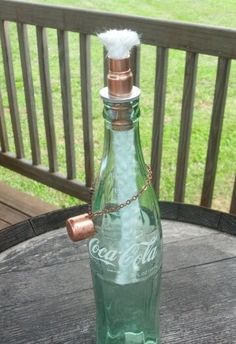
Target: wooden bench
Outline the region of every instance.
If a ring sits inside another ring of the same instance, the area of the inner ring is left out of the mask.
[[[173,193],[173,202],[185,203],[186,185],[196,83],[199,55],[210,55],[218,57],[211,121],[203,176],[200,206],[211,208],[215,182],[229,77],[231,60],[236,59],[236,30],[152,19],[148,18],[84,10],[66,7],[27,3],[20,1],[0,0],[0,32],[4,70],[14,141],[14,148],[9,146],[0,84],[0,165],[85,201],[89,200],[89,188],[94,178],[94,144],[92,111],[90,38],[97,32],[109,28],[129,28],[135,30],[142,35],[142,44],[156,47],[156,64],[152,67],[155,78],[155,85],[153,101],[153,124],[151,162],[154,178],[153,184],[158,194],[160,189],[163,143],[163,129],[165,117],[166,87],[167,83],[169,51],[174,49],[184,51],[186,55],[181,112],[175,183]],[[84,180],[78,180],[75,150],[75,142],[70,65],[68,32],[78,33],[79,44],[81,112],[83,129],[84,163],[80,168],[84,173]],[[66,173],[62,173],[58,160],[56,134],[54,119],[54,104],[52,99],[49,61],[48,30],[56,30],[57,38],[64,133],[65,155],[65,167]],[[14,65],[11,42],[11,36],[8,29],[10,23],[16,23],[20,57],[30,138],[31,158],[26,158],[21,128],[21,118],[17,98],[17,87],[14,75]],[[45,129],[45,136],[48,161],[42,163],[41,152],[41,143],[39,139],[34,87],[31,65],[30,43],[28,37],[28,28],[35,29],[42,104]],[[133,51],[132,60],[135,84],[139,85],[139,78],[141,52],[138,48]],[[232,188],[231,202],[228,211],[232,214],[236,214],[236,178]],[[235,174],[235,165],[232,161],[232,174]]]

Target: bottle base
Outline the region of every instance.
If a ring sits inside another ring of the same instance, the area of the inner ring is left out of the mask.
[[[122,335],[116,336],[111,336],[109,333],[108,336],[106,339],[105,343],[101,343],[99,342],[96,344],[161,344],[159,340],[145,339],[144,334],[143,332],[138,333],[126,332],[121,336]]]

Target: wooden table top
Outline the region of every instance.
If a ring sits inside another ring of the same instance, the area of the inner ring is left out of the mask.
[[[0,291],[0,344],[6,344],[68,343],[87,344],[95,344],[95,308],[86,242],[73,243],[68,239],[65,229],[61,228],[57,230],[40,235],[19,244],[5,251],[0,254],[0,272],[1,276]],[[201,226],[166,220],[163,223],[164,247],[164,264],[162,278],[161,303],[161,322],[162,344],[184,344],[232,344],[236,342],[236,237]]]

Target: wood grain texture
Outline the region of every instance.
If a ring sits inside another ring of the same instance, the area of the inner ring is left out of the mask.
[[[166,92],[167,78],[168,60],[168,49],[162,47],[158,47],[156,53],[156,69],[155,81],[154,100],[153,123],[152,142],[151,161],[151,165],[153,173],[153,185],[156,192],[159,198],[160,186],[161,171],[162,153],[163,134],[164,124],[165,106]]]
[[[59,208],[55,206],[30,195],[15,189],[1,182],[0,183],[0,202],[11,208],[19,211],[24,214],[28,216],[28,217],[35,216],[54,210],[58,209]]]
[[[55,343],[60,344],[71,343],[95,344],[95,308],[86,242],[72,243],[68,238],[64,228],[36,237],[2,253],[0,257],[0,273],[1,277],[0,292],[1,307],[0,313],[5,316],[0,316],[1,338],[1,344],[40,343]],[[165,254],[162,280],[161,303],[161,315],[162,343],[187,344],[210,343],[233,344],[236,335],[235,320],[236,257],[235,238],[215,232],[205,235],[203,228],[200,236],[169,242],[164,245]],[[172,224],[179,226],[178,231],[184,235],[189,231],[184,224],[167,221],[164,226],[167,237],[172,235]]]
[[[22,69],[22,73],[24,84],[25,100],[27,111],[29,132],[31,148],[32,156],[32,163],[35,165],[39,165],[41,162],[40,148],[37,123],[35,103],[34,92],[33,80],[32,75],[31,62],[28,37],[27,26],[21,23],[17,23],[18,38],[20,51],[21,63]]]
[[[38,4],[5,0],[1,0],[0,5],[0,18],[34,25],[43,26],[69,31],[81,32],[87,34],[93,34],[101,31],[101,28],[115,28],[117,29],[125,27],[136,31],[142,35],[142,42],[147,44],[185,50],[194,52],[227,57],[232,58],[236,58],[236,49],[235,42],[236,30],[204,25],[200,25],[154,19],[138,16],[132,16],[88,10],[83,10],[76,8],[69,8],[61,6]]]
[[[185,231],[184,238],[193,238],[197,235],[191,232],[193,223],[199,226],[198,235],[202,234],[202,229],[200,226],[203,226],[206,233],[206,227],[231,234],[236,235],[236,216],[193,205],[188,205],[180,203],[166,202],[160,202],[160,211],[162,220],[166,219],[174,221],[185,222],[185,228],[189,228],[188,236]],[[65,220],[70,217],[80,214],[88,212],[87,204],[82,206],[75,206],[71,208],[62,209],[40,215],[26,221],[33,229],[34,235],[37,235],[65,226]],[[5,231],[2,238],[0,230],[0,252],[5,249],[22,242],[21,237],[18,239],[21,241],[17,241],[17,235],[11,227],[9,227],[8,239],[5,239]],[[176,226],[178,229],[180,225],[172,226],[172,233],[175,237],[176,242],[177,234]],[[5,203],[10,202],[5,200]]]
[[[5,75],[7,89],[10,112],[15,146],[15,150],[17,158],[24,158],[24,151],[22,135],[21,128],[18,105],[14,73],[12,55],[10,40],[9,34],[8,23],[4,21],[0,20],[0,34],[2,49],[3,63]]]
[[[207,208],[195,205],[173,202],[161,201],[159,202],[160,208],[161,218],[164,219],[174,220],[187,223],[196,224],[202,226],[219,230],[227,233],[236,235],[236,215],[230,214]]]
[[[11,226],[4,228],[0,231],[0,252],[4,252],[3,251],[28,239],[49,231],[52,231],[61,227],[65,227],[65,220],[73,216],[87,212],[88,210],[87,206],[78,206],[76,207],[72,207],[66,210],[62,209],[45,213],[42,215],[36,216],[20,223],[17,223]]]
[[[57,209],[57,207],[47,203],[37,198],[25,193],[15,189],[1,182],[0,183],[0,231],[4,228],[8,227],[19,222],[25,221],[27,219],[33,216],[39,215]],[[7,243],[11,245],[13,243],[17,244],[18,243],[17,239],[18,235],[19,234],[11,232],[13,237],[14,238],[7,237],[4,235],[0,244],[0,251],[2,245],[6,245],[3,247],[6,247]]]
[[[189,242],[193,240],[203,239],[203,237],[214,236],[219,234],[218,231],[213,230],[204,226],[196,225],[189,223],[181,223],[180,221],[172,220],[167,220],[163,218],[162,219],[162,223],[161,221],[162,227],[163,239],[165,244],[176,244],[181,242],[181,244],[185,242],[185,241]]]
[[[38,59],[39,66],[39,70],[41,86],[42,98],[44,118],[46,137],[47,142],[48,158],[49,168],[50,172],[58,172],[58,167],[57,154],[56,143],[55,128],[52,101],[50,74],[49,64],[48,47],[46,29],[42,27],[37,26],[36,30],[37,34]]]
[[[107,81],[108,69],[107,52],[106,49],[107,48],[103,47],[103,79],[104,87],[108,86],[107,85]]]
[[[4,228],[9,227],[10,224],[11,226],[11,224],[1,219],[0,220],[0,230]]]
[[[1,90],[0,91],[0,140],[1,150],[2,152],[6,152],[9,150],[8,137],[6,127],[4,112],[2,97]]]
[[[209,137],[207,154],[204,177],[201,199],[201,206],[210,207],[212,202],[214,186],[216,174],[217,164],[220,144],[223,122],[224,113],[227,94],[229,75],[230,71],[230,67],[231,61],[225,58],[219,58],[217,72],[213,105],[211,125]]]
[[[131,70],[133,74],[133,84],[138,87],[140,86],[140,62],[141,52],[141,48],[140,46],[136,46],[132,49],[131,56]]]
[[[0,252],[6,250],[11,247],[27,240],[35,236],[35,234],[31,225],[29,221],[24,221],[13,225],[9,227],[3,228],[0,232]]]
[[[178,220],[186,222],[194,223],[208,227],[214,228],[217,229],[219,224],[220,219],[222,215],[222,213],[214,210],[208,211],[208,208],[191,205],[187,205],[181,206],[179,203],[178,210],[178,214],[177,216]]]
[[[91,84],[91,67],[90,36],[80,33],[80,64],[81,86],[81,98],[82,106],[83,128],[84,151],[85,167],[86,186],[91,186],[93,182],[94,178],[94,151],[93,138],[92,115],[92,107]]]
[[[174,202],[184,202],[186,181],[187,177],[188,162],[190,146],[191,130],[192,127],[193,109],[195,93],[196,78],[197,74],[197,69],[198,55],[187,51],[186,56],[185,72],[182,102],[181,118],[179,138],[178,151],[177,163],[176,170],[175,187]]]
[[[61,92],[62,96],[63,116],[64,129],[65,143],[66,156],[67,176],[68,179],[76,179],[76,162],[75,158],[74,135],[73,117],[72,106],[71,83],[69,56],[68,31],[67,32],[58,29],[57,33],[58,39],[59,63],[60,68]]]
[[[85,203],[85,205],[76,206],[66,209],[61,209],[35,217],[30,220],[32,226],[33,226],[35,234],[38,235],[65,226],[65,222],[67,219],[76,215],[83,214],[87,212],[88,212],[88,207]]]
[[[231,234],[236,234],[236,216],[231,214],[226,214],[225,212],[220,218],[219,224],[218,225],[218,229],[228,233]]]
[[[27,219],[28,217],[27,215],[20,211],[19,210],[8,207],[7,205],[1,202],[0,203],[0,219],[2,219],[10,224],[15,224],[13,223],[21,222]]]
[[[236,216],[236,174],[235,176],[234,186],[233,189],[232,196],[230,208],[230,212],[231,214],[235,214]]]

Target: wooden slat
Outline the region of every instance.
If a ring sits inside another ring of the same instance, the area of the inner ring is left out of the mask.
[[[5,221],[1,220],[0,220],[0,230],[5,228],[9,226],[11,224]]]
[[[210,26],[161,20],[138,16],[133,16],[88,10],[83,10],[76,8],[68,8],[61,6],[28,3],[16,1],[1,0],[0,5],[0,18],[27,23],[29,24],[54,28],[62,30],[80,32],[88,34],[93,34],[96,32],[101,32],[101,28],[127,28],[132,29],[141,34],[143,43],[160,46],[191,51],[213,55],[229,57],[236,57],[236,49],[235,40],[236,30]]]
[[[35,104],[34,93],[34,89],[32,75],[31,65],[31,61],[29,49],[28,35],[27,30],[27,26],[21,23],[17,23],[18,36],[20,51],[21,58],[22,72],[24,84],[25,98],[28,118],[28,122],[30,139],[32,156],[32,161],[35,166],[41,163],[40,150],[38,131],[37,124]]]
[[[0,202],[0,219],[1,219],[10,224],[12,224],[26,220],[29,217],[20,211],[16,209],[14,209]]]
[[[66,155],[67,177],[69,179],[74,179],[76,176],[75,151],[74,144],[74,129],[73,122],[72,105],[71,86],[70,75],[69,56],[68,33],[64,31],[59,30],[57,31],[58,39],[59,61],[60,68],[61,90],[62,97],[63,115],[64,129],[65,143]]]
[[[236,177],[235,175],[234,187],[232,195],[231,203],[230,208],[230,212],[231,214],[235,214],[236,216]]]
[[[50,172],[55,172],[58,170],[57,153],[56,144],[55,129],[54,120],[51,91],[50,74],[49,66],[48,47],[47,40],[46,29],[42,27],[37,27],[37,43],[38,49],[39,69],[41,85],[42,96],[44,116],[47,145],[49,164],[49,168]]]
[[[168,59],[168,49],[161,47],[157,47],[156,66],[156,73],[155,82],[154,101],[153,126],[152,141],[152,148],[151,163],[153,174],[153,184],[154,188],[159,196],[161,170],[162,152],[163,131],[164,123],[165,104],[166,86],[167,79]]]
[[[85,164],[86,182],[86,186],[91,186],[93,182],[94,178],[94,157],[93,140],[92,117],[92,111],[91,88],[91,71],[90,60],[91,62],[90,53],[90,37],[84,34],[80,34],[80,64],[81,86],[81,93],[82,109],[83,125],[84,147]]]
[[[5,74],[6,84],[7,88],[9,105],[11,117],[12,126],[14,138],[15,148],[17,158],[22,158],[24,155],[24,150],[22,137],[20,121],[19,114],[16,91],[13,65],[11,48],[9,35],[8,28],[8,23],[0,20],[0,32],[2,48],[3,61]]]
[[[197,71],[197,67],[198,55],[191,52],[187,52],[186,57],[185,74],[183,92],[182,104],[181,119],[179,140],[178,153],[176,174],[175,185],[175,191],[174,200],[177,202],[184,202],[186,180],[187,176],[188,161],[190,145],[191,129],[192,126],[193,108],[195,93],[195,88]]]
[[[216,173],[217,163],[220,143],[223,121],[224,112],[227,93],[228,83],[230,68],[230,60],[225,58],[219,58],[218,63],[216,82],[213,107],[211,125],[209,138],[207,155],[205,169],[204,180],[203,184],[201,200],[201,205],[206,207],[210,207],[212,202],[213,192]]]
[[[104,47],[103,50],[103,73],[104,83],[104,87],[108,86],[107,85],[107,80],[108,68],[107,53],[106,49]]]
[[[30,220],[26,220],[26,221],[21,222],[6,228],[3,228],[0,232],[0,252],[10,247],[15,245],[20,242],[27,240],[35,236],[34,230],[32,225],[31,224]]]
[[[37,198],[15,189],[4,183],[0,182],[0,202],[9,208],[14,209],[20,212],[25,215],[32,217],[58,209],[58,207],[43,201]]]
[[[2,99],[1,90],[0,91],[0,137],[1,151],[3,152],[7,152],[9,149],[8,139],[6,127],[4,115],[3,103]]]
[[[0,165],[28,177],[51,187],[62,192],[78,198],[84,201],[88,202],[90,199],[90,193],[89,189],[85,185],[78,181],[73,180],[69,180],[62,174],[58,172],[56,173],[52,173],[48,172],[48,169],[41,165],[33,166],[30,162],[25,159],[16,159],[15,156],[10,153],[0,153]]]
[[[136,46],[132,49],[131,56],[131,68],[133,75],[133,84],[138,87],[139,87],[140,81],[140,46]]]

